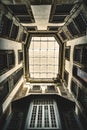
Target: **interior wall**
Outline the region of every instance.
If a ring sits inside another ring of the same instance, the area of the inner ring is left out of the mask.
[[[10,40],[4,39],[5,38],[0,38],[0,50],[14,50],[15,56],[15,66],[11,69],[2,75],[0,77],[0,82],[1,82],[9,76],[18,69],[22,67],[23,65],[22,61],[19,65],[18,62],[18,50],[22,50],[22,44],[21,43]]]
[[[67,41],[66,46],[70,46],[71,47],[70,50],[70,61],[69,61],[65,59],[65,69],[69,74],[68,85],[67,87],[69,91],[70,93],[71,91],[70,89],[72,76],[73,62],[73,58],[74,46],[80,44],[87,44],[87,36],[85,36],[71,40]]]

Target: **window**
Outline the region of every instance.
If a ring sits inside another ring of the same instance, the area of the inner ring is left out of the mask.
[[[4,15],[3,15],[1,20],[0,27],[0,35],[3,36],[9,37],[10,32],[12,24],[12,20],[7,17]]]
[[[77,63],[81,63],[81,59],[82,53],[81,55],[82,52],[81,47],[77,46],[75,46],[74,51],[74,61],[79,62]]]
[[[82,64],[87,65],[87,45],[86,43],[83,47],[82,52]]]
[[[57,42],[54,37],[32,37],[31,44],[30,42],[29,55],[29,62],[30,78],[46,78],[44,79],[49,78],[49,79],[53,78],[56,78],[58,73],[58,61],[59,57],[58,59],[59,53],[59,46]]]
[[[67,37],[64,32],[61,32],[60,35],[64,41],[65,39],[66,41]]]
[[[33,85],[33,90],[40,90],[40,85]]]
[[[39,85],[33,85],[31,89],[30,87],[29,93],[41,93],[42,91],[41,86]]]
[[[18,70],[11,75],[4,81],[0,84],[0,102],[4,100],[9,93],[13,90],[15,86],[14,86],[20,79],[23,74],[23,68],[22,68]]]
[[[73,76],[81,83],[85,86],[86,86],[87,82],[87,69],[83,69],[78,67],[74,65],[73,68]]]
[[[87,21],[82,12],[80,12],[80,13],[76,18],[75,16],[74,21],[76,25],[81,33],[82,34],[86,34],[87,22]]]
[[[64,74],[64,78],[65,84],[67,87],[68,83],[68,78],[69,74],[65,69]]]
[[[14,56],[14,51],[12,50],[13,51],[8,51],[8,58],[7,56],[8,60],[8,64],[9,68],[13,68],[12,67],[15,63],[14,59],[15,61]]]
[[[14,85],[14,81],[13,74],[9,76],[8,79],[9,88],[9,92],[11,92],[15,86]]]
[[[80,45],[76,45],[74,48],[74,59],[73,57],[74,62],[76,62],[82,65],[87,65],[87,59],[86,61],[87,55],[87,44],[82,44]]]
[[[85,91],[81,89],[79,89],[79,94],[78,92],[79,96],[78,94],[78,100],[81,104],[85,111],[87,112],[87,95],[86,91]]]
[[[77,70],[77,76],[79,77],[86,82],[87,82],[87,70],[83,70],[79,68]]]
[[[65,49],[65,58],[68,60],[70,60],[70,46],[67,46]]]
[[[0,50],[0,73],[6,69],[8,68],[7,63],[7,57],[6,53],[3,53],[5,52]]]
[[[72,36],[74,36],[78,35],[78,32],[73,22],[71,22],[67,27]]]
[[[60,121],[58,113],[58,109],[55,101],[54,100],[50,100],[46,99],[48,100],[42,99],[44,100],[40,99],[42,100],[39,99],[36,99],[35,101],[34,99],[30,106],[29,111],[27,118],[27,126],[26,124],[27,128],[25,129],[60,129]]]
[[[79,88],[77,84],[77,83],[72,80],[71,83],[71,90],[75,97],[76,99],[78,95],[78,88]]]
[[[9,92],[9,90],[8,81],[5,81],[7,82],[2,82],[4,83],[0,84],[0,102],[1,104],[6,97]]]
[[[6,70],[11,69],[14,65],[15,64],[14,51],[12,50],[0,50],[0,73],[6,72]]]
[[[48,85],[46,91],[48,93],[54,93],[58,92],[56,87],[54,86],[56,85]]]
[[[22,62],[23,60],[23,54],[22,50],[18,50],[18,63]]]
[[[19,27],[17,25],[13,24],[12,27],[11,33],[10,37],[15,40],[16,40],[18,33]]]
[[[22,42],[25,42],[27,34],[27,33],[24,32],[22,36]]]
[[[18,82],[23,75],[23,68],[22,68],[18,70],[13,74],[14,81],[14,85]]]
[[[55,92],[55,86],[53,85],[49,86],[47,86],[48,91],[49,90],[53,90],[52,91],[54,90]]]
[[[25,115],[24,114],[23,112],[19,111],[13,111],[11,114],[11,119],[9,123],[6,127],[7,130],[19,130],[21,128],[19,127],[23,125],[22,124],[24,120],[23,120]]]

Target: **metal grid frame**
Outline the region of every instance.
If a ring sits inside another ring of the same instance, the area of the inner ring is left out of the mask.
[[[59,129],[60,127],[60,120],[57,106],[56,102],[53,100],[47,99],[49,100],[41,99],[36,99],[32,101],[30,106],[29,109],[29,110],[26,123],[26,128],[29,129]]]
[[[58,62],[59,50],[59,46],[57,42],[54,37],[32,37],[31,44],[30,42],[29,55],[29,68],[30,78],[56,78],[58,73]]]

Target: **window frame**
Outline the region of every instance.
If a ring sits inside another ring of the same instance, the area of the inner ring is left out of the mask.
[[[29,47],[29,69],[30,77],[32,79],[38,79],[36,78],[42,79],[43,77],[44,81],[47,77],[47,79],[51,79],[56,78],[58,73],[57,73],[56,72],[58,72],[56,71],[55,70],[56,75],[55,73],[55,76],[54,74],[54,70],[53,72],[50,72],[51,70],[52,69],[48,70],[48,66],[51,66],[49,67],[53,66],[54,67],[52,68],[57,68],[56,70],[57,70],[59,68],[57,67],[58,65],[58,63],[56,61],[56,59],[58,59],[56,55],[56,51],[57,47],[55,46],[58,46],[58,50],[59,49],[59,45],[56,45],[57,44],[58,44],[55,38],[54,37],[50,39],[46,39],[51,37],[46,37],[46,35],[44,39],[44,35],[42,38],[42,41],[40,36],[38,39],[34,39],[34,38],[33,36],[31,42],[32,46],[34,46],[33,48],[31,46],[31,50]],[[30,53],[34,50],[34,53],[38,52],[39,50],[38,57],[36,56],[37,59],[40,60],[40,64],[39,61],[37,65],[35,61],[34,65],[35,63],[37,68],[39,65],[40,71],[40,73],[38,70],[38,74],[37,77],[33,76],[34,71],[30,70],[30,68],[33,68],[31,67],[30,66],[30,65],[34,66],[33,63],[33,59],[36,57],[34,57],[35,55],[34,54],[30,55]],[[42,43],[38,43],[40,44],[46,43],[46,47],[44,48],[46,49],[42,49],[41,46],[41,45],[39,47],[39,44],[37,49],[36,49],[34,45],[35,44],[34,42],[36,41],[36,43],[41,42]],[[50,56],[48,55],[49,53],[49,51],[52,55],[51,51],[52,51],[54,55],[54,51],[55,51],[55,55],[51,56],[53,55]],[[43,70],[41,73],[41,69],[44,67],[44,65],[47,70],[46,69],[44,73]],[[50,61],[52,62],[50,65],[49,60],[54,60],[55,62],[57,64],[54,64],[54,62]],[[50,42],[52,42],[53,46],[49,48]],[[42,53],[43,54],[45,54],[46,51],[47,55],[43,57]],[[53,73],[52,75],[54,76],[50,76],[49,78],[49,74],[50,74]],[[45,60],[44,64],[42,61],[42,57],[44,61]],[[44,74],[45,72],[46,76]],[[39,55],[40,52],[40,57]],[[35,38],[37,38],[36,36]],[[45,42],[49,42],[47,43]],[[53,63],[53,65],[51,64]]]
[[[0,50],[0,54],[5,56],[4,58],[5,58],[6,62],[5,62],[6,64],[5,64],[5,67],[3,69],[0,69],[1,71],[0,71],[0,75],[13,68],[15,66],[15,53],[14,53],[14,50]],[[9,59],[10,56],[10,54],[13,54],[11,55],[12,56],[12,59]],[[12,63],[9,62],[12,60]],[[4,61],[3,64],[4,64]],[[1,61],[0,61],[1,62]],[[2,63],[1,63],[2,64]]]
[[[68,86],[69,76],[69,72],[65,70],[64,71],[64,83],[66,87]]]
[[[65,58],[66,60],[70,61],[70,51],[71,51],[71,46],[67,46],[65,47]],[[67,54],[67,53],[69,53]],[[68,52],[67,52],[68,51]],[[68,55],[68,56],[67,56]]]
[[[23,51],[22,50],[18,50],[18,64],[20,64],[23,60]]]

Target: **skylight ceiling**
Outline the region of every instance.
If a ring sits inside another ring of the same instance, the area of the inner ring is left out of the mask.
[[[58,73],[59,68],[58,70],[59,63],[58,58],[59,60],[59,45],[54,37],[32,37],[30,45],[28,54],[29,56],[29,74],[31,79],[40,79],[44,78],[45,79],[49,79],[56,78]]]

